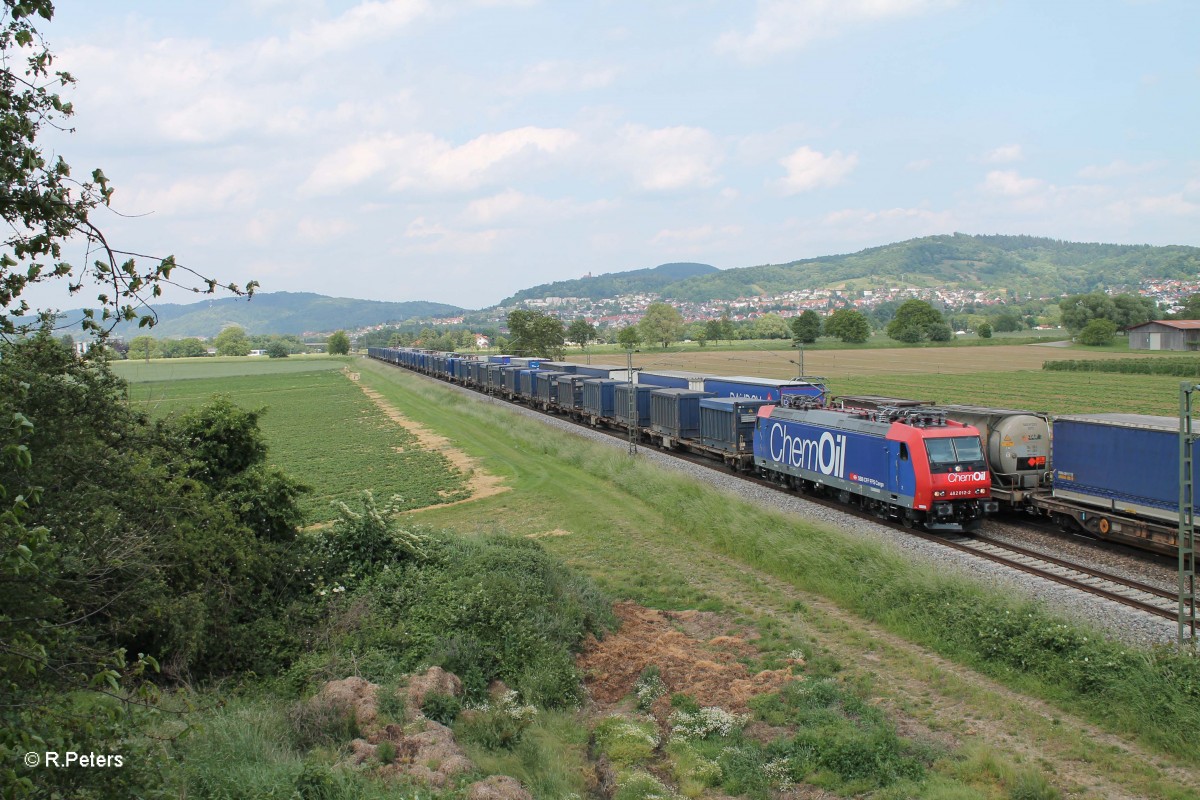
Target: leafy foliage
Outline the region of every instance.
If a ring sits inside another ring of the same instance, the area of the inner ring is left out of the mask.
[[[252,348],[245,332],[240,326],[230,325],[222,330],[213,340],[218,356],[248,356]]]
[[[1087,294],[1070,296],[1060,301],[1059,306],[1062,311],[1062,324],[1071,331],[1077,333],[1081,331],[1093,320],[1106,320],[1114,324],[1113,330],[1134,326],[1159,318],[1155,302],[1150,298],[1126,294],[1111,296],[1102,292],[1094,292]]]
[[[887,336],[897,340],[912,343],[927,339],[935,341],[946,341],[952,338],[950,330],[943,319],[941,313],[935,309],[926,301],[911,299],[901,304],[886,328]]]
[[[1091,319],[1079,333],[1078,339],[1081,344],[1096,346],[1111,345],[1117,332],[1117,324],[1107,319]]]
[[[105,334],[118,320],[137,320],[140,326],[155,324],[154,312],[144,313],[143,295],[160,296],[162,284],[175,284],[172,272],[191,272],[211,295],[218,287],[217,281],[197,275],[168,256],[149,268],[140,268],[131,254],[112,248],[92,219],[93,211],[109,205],[114,189],[102,171],[96,168],[85,182],[74,178],[70,167],[61,156],[50,158],[38,140],[45,128],[64,130],[75,109],[59,93],[75,81],[68,72],[53,70],[54,59],[35,26],[39,20],[50,21],[54,12],[52,0],[3,0],[3,27],[0,31],[0,106],[5,111],[0,117],[0,211],[10,231],[0,247],[0,334],[29,333],[41,325],[41,318],[21,296],[30,285],[65,279],[70,293],[78,292],[88,280],[102,287],[98,296],[99,314],[89,309],[81,320],[84,330]],[[63,260],[62,242],[73,237],[87,241],[88,251],[100,254],[92,264],[81,268]],[[243,293],[235,284],[222,287],[237,294]],[[244,290],[251,295],[258,284],[251,281]]]
[[[153,424],[124,404],[126,386],[100,362],[81,361],[45,332],[32,339],[3,347],[0,353],[0,418],[11,421],[4,433],[0,496],[12,498],[0,518],[5,557],[0,563],[0,678],[8,701],[0,710],[1,748],[98,750],[123,738],[140,705],[153,704],[154,692],[144,679],[161,664],[167,677],[224,673],[267,664],[260,624],[273,618],[294,593],[292,542],[298,517],[294,503],[299,488],[263,465],[265,450],[257,445],[256,417],[219,402],[184,419]],[[96,779],[141,780],[138,768]],[[49,779],[78,780],[56,770]],[[64,788],[63,795],[83,796]]]
[[[1166,375],[1182,377],[1200,377],[1200,359],[1193,357],[1170,358],[1096,359],[1045,361],[1042,368],[1047,371],[1116,373],[1154,375]]]
[[[678,309],[668,303],[652,303],[647,307],[643,316],[639,323],[640,332],[645,341],[658,342],[665,348],[678,339],[682,331],[683,325],[683,318]]]
[[[707,265],[692,263],[669,263],[652,268],[607,274],[575,280],[561,281],[529,288],[501,301],[500,306],[507,306],[527,300],[554,296],[587,298],[595,300],[633,293],[660,292],[666,287],[688,278],[716,273],[718,268]]]
[[[867,341],[871,332],[870,324],[865,315],[855,310],[847,309],[838,309],[831,314],[825,322],[824,327],[825,334],[836,337],[847,343],[862,343]]]
[[[582,348],[597,338],[597,332],[595,326],[586,319],[581,317],[571,322],[566,331],[566,337],[569,341],[573,342]]]
[[[807,309],[793,319],[790,325],[794,341],[805,344],[815,343],[821,332],[821,317],[817,312],[811,309]]]
[[[564,352],[565,330],[562,320],[542,312],[524,311],[513,311],[508,314],[507,323],[511,333],[510,347],[516,354],[548,358],[561,358]]]
[[[338,330],[329,337],[327,344],[328,352],[333,355],[347,355],[350,350],[350,341],[348,336],[344,330]]]

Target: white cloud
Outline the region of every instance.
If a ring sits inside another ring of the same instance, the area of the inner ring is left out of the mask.
[[[691,188],[704,188],[712,186],[719,180],[716,171],[724,158],[722,148],[714,136],[705,129],[682,126],[652,129],[641,125],[629,124],[617,131],[613,157],[628,173],[638,188],[651,191],[670,191]]]
[[[1078,172],[1079,177],[1090,180],[1106,180],[1114,178],[1129,177],[1148,173],[1163,167],[1163,162],[1146,162],[1139,164],[1132,164],[1119,159],[1104,165],[1089,165]]]
[[[661,230],[651,238],[651,243],[655,245],[678,246],[693,246],[707,243],[727,237],[740,235],[743,231],[741,226],[732,225],[722,226],[705,225],[693,227]]]
[[[793,194],[821,187],[829,187],[839,184],[857,166],[858,158],[856,154],[845,155],[840,151],[834,151],[827,155],[804,145],[779,161],[786,171],[785,177],[777,181],[776,185],[786,194]]]
[[[525,127],[496,133],[484,134],[457,147],[429,133],[420,133],[404,136],[384,135],[368,138],[343,147],[319,161],[302,187],[303,191],[314,194],[334,193],[378,176],[385,180],[392,191],[402,191],[414,188],[432,191],[460,191],[476,188],[498,178],[506,170],[533,168],[563,153],[576,143],[578,136],[568,130]]]
[[[294,30],[284,39],[273,37],[262,41],[257,48],[258,56],[268,61],[281,61],[289,63],[313,60],[331,53],[360,48],[372,42],[384,40],[394,35],[431,10],[429,4],[423,0],[368,0],[352,7],[338,17],[312,22],[303,28]]]
[[[407,226],[403,237],[410,242],[410,246],[399,248],[397,252],[407,251],[428,254],[478,255],[493,252],[504,231],[497,229],[477,231],[468,231],[456,230],[419,216]]]
[[[300,219],[296,226],[297,234],[302,241],[319,244],[340,238],[355,230],[355,225],[349,220],[333,217],[318,217],[310,216]]]
[[[783,52],[802,48],[815,40],[836,36],[846,29],[898,17],[914,15],[955,5],[955,0],[759,0],[753,26],[749,32],[729,31],[719,37],[716,44],[717,51],[748,60],[757,60]]]
[[[546,198],[529,195],[514,189],[510,189],[500,193],[471,201],[464,210],[463,219],[469,223],[487,225],[503,220],[516,220],[531,224],[551,219],[563,219],[580,215],[602,212],[615,207],[612,202],[603,200],[590,203],[580,203],[570,199],[551,200]]]
[[[164,186],[160,186],[161,176],[140,176],[114,195],[114,207],[129,215],[151,214],[169,216],[209,212],[216,208],[228,210],[248,208],[259,199],[262,182],[261,177],[247,170],[237,170],[224,174],[199,175],[178,179]]]
[[[985,154],[984,161],[991,163],[1011,163],[1023,160],[1023,153],[1020,144],[1011,144],[998,147]]]
[[[593,90],[608,87],[614,83],[620,71],[614,67],[581,65],[565,61],[543,61],[536,64],[526,67],[518,77],[501,88],[506,94],[517,95],[571,91],[580,91]]]
[[[983,187],[988,193],[1010,196],[1019,196],[1028,195],[1044,188],[1046,183],[1038,179],[1021,177],[1016,171],[1009,170],[1005,171],[995,170],[987,174],[984,181]]]

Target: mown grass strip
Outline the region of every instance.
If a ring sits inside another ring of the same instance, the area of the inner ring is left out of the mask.
[[[1041,606],[1023,598],[915,563],[892,549],[745,503],[681,477],[614,454],[612,450],[552,431],[533,420],[497,414],[489,404],[471,401],[382,366],[372,372],[376,385],[437,427],[452,425],[468,449],[475,445],[480,456],[506,459],[515,472],[516,493],[506,503],[531,502],[543,480],[533,476],[552,473],[558,478],[550,501],[567,496],[596,499],[571,515],[584,530],[611,526],[614,541],[631,526],[657,525],[659,532],[731,556],[799,588],[828,598],[883,627],[1027,693],[1043,698],[1118,733],[1136,736],[1154,748],[1196,764],[1200,757],[1190,745],[1189,732],[1200,729],[1200,660],[1165,649],[1144,651],[1109,642],[1097,633],[1058,618]],[[609,508],[609,498],[626,497]],[[562,486],[579,481],[575,490]]]

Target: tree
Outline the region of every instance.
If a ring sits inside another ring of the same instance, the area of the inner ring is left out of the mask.
[[[89,281],[101,287],[97,300],[100,315],[86,310],[80,324],[85,331],[105,335],[118,321],[140,319],[142,326],[155,324],[154,311],[145,312],[144,299],[160,296],[162,284],[177,285],[178,273],[188,273],[199,283],[191,289],[211,294],[221,287],[237,294],[252,294],[258,283],[251,281],[243,292],[234,284],[221,285],[181,265],[171,255],[148,267],[140,267],[132,254],[112,247],[92,218],[94,211],[110,204],[114,189],[100,169],[93,170],[89,181],[76,179],[63,157],[49,157],[38,139],[45,129],[68,130],[74,107],[59,94],[75,81],[69,73],[52,70],[54,59],[35,26],[39,19],[49,22],[54,12],[52,0],[4,0],[4,24],[0,34],[0,140],[0,208],[8,233],[0,246],[0,334],[31,333],[48,312],[35,312],[21,295],[31,285],[64,279],[69,294],[75,294]],[[98,255],[91,265],[75,266],[63,258],[63,242],[69,239],[86,242],[86,252]]]
[[[1076,333],[1083,330],[1092,319],[1103,319],[1111,321],[1119,328],[1126,328],[1159,318],[1157,306],[1152,299],[1126,294],[1110,296],[1102,292],[1093,292],[1088,294],[1074,295],[1060,301],[1059,306],[1062,311],[1062,321],[1065,327]]]
[[[565,328],[562,320],[542,312],[519,310],[508,313],[507,321],[515,353],[527,356],[547,358],[561,358],[564,352]]]
[[[350,350],[350,341],[345,331],[340,330],[333,333],[329,338],[327,344],[327,349],[330,354],[341,355],[347,355]]]
[[[566,338],[578,345],[581,349],[585,348],[587,344],[597,338],[597,334],[595,326],[586,319],[581,317],[573,321],[568,327],[566,331]]]
[[[223,329],[214,339],[214,344],[217,350],[217,354],[221,356],[244,356],[249,355],[251,348],[249,340],[244,330],[240,326],[232,325]]]
[[[159,344],[152,336],[142,335],[133,338],[129,343],[128,357],[132,359],[136,358],[147,360],[160,357],[162,354]]]
[[[832,313],[826,321],[824,327],[826,335],[834,336],[848,343],[864,343],[869,339],[871,331],[870,324],[866,316],[860,312],[852,309],[838,309]]]
[[[993,324],[995,332],[1013,332],[1021,330],[1022,326],[1022,322],[1019,313],[1010,310],[1002,312],[994,318]]]
[[[638,325],[629,325],[621,330],[617,335],[617,343],[622,347],[626,349],[635,349],[639,347],[642,342],[642,336]]]
[[[705,323],[705,333],[707,339],[717,342],[725,338],[724,331],[721,321],[716,318]]]
[[[681,313],[672,305],[665,303],[652,303],[647,308],[639,324],[643,338],[648,341],[661,342],[664,348],[669,347],[671,343],[679,339],[684,323]]]
[[[1200,294],[1192,294],[1186,300],[1183,307],[1176,315],[1178,319],[1191,320],[1200,319]]]
[[[976,331],[977,335],[981,338],[988,339],[992,338],[993,334],[993,327],[987,322],[982,322],[977,326]]]
[[[266,348],[266,352],[269,358],[275,359],[280,358],[287,358],[290,354],[290,348],[282,341],[277,339],[270,342]]]
[[[898,341],[913,342],[930,338],[935,329],[942,335],[939,325],[946,325],[942,315],[926,301],[911,299],[900,305],[891,321],[887,324],[886,332],[889,337]]]
[[[753,334],[755,338],[764,339],[786,339],[791,337],[791,329],[783,318],[777,313],[767,313],[755,320],[753,327]]]
[[[815,343],[821,332],[821,317],[815,310],[809,309],[804,311],[792,320],[790,325],[793,338],[796,343],[810,344]]]
[[[1118,329],[1118,325],[1110,320],[1097,318],[1092,320],[1078,333],[1078,339],[1081,344],[1095,346],[1106,346],[1112,344],[1113,340]]]

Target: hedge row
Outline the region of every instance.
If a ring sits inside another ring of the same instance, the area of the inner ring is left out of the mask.
[[[1184,377],[1200,377],[1200,357],[1176,357],[1174,358],[1142,358],[1099,360],[1073,360],[1047,361],[1043,363],[1043,369],[1049,371],[1090,372],[1160,375]]]

